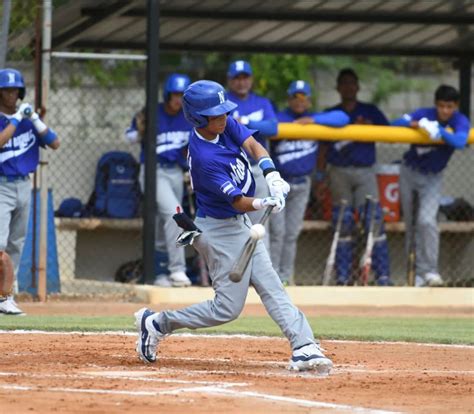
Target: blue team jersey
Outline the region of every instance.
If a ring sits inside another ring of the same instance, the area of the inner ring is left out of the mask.
[[[231,117],[238,118],[242,116],[247,116],[251,122],[259,122],[263,121],[276,120],[277,118],[272,105],[269,99],[263,97],[250,92],[246,99],[241,99],[232,92],[228,92],[228,98],[239,106],[231,112]],[[265,137],[255,131],[254,138],[266,148],[267,146]]]
[[[192,127],[185,119],[182,109],[175,115],[171,115],[166,112],[164,108],[164,104],[159,104],[157,111],[157,133],[156,148],[157,162],[164,164],[178,164],[184,167],[186,164],[185,153],[185,149],[189,141],[190,132]],[[127,134],[133,131],[137,131],[137,125],[134,117],[129,128],[126,130]],[[140,157],[141,163],[144,163],[143,141]]]
[[[25,176],[35,171],[39,162],[39,145],[44,146],[40,136],[29,119],[23,119],[19,124],[15,131],[13,136],[0,150],[0,175],[12,177]],[[9,117],[0,113],[0,130],[3,131],[9,124]]]
[[[327,161],[331,164],[336,166],[345,167],[349,166],[366,167],[372,166],[376,162],[375,143],[364,143],[349,141],[339,141],[334,143],[330,143],[330,148],[328,152]],[[362,117],[370,121],[374,125],[389,125],[387,118],[375,105],[362,102],[357,102],[356,106],[352,112],[347,114],[350,118],[350,124],[355,124],[358,117]],[[329,109],[330,110],[338,109],[343,110],[342,105],[340,104]]]
[[[255,183],[248,158],[242,146],[243,142],[255,132],[240,124],[232,118],[228,116],[226,128],[223,133],[219,135],[217,142],[208,141],[198,136],[195,130],[191,133],[189,146],[188,161],[192,185],[196,195],[196,202],[198,210],[198,216],[208,216],[219,219],[228,218],[242,213],[231,207],[235,197],[244,195],[250,197],[254,195],[255,189]]]
[[[280,140],[278,141],[272,141],[270,145],[272,158],[278,171],[279,171],[283,178],[298,177],[304,176],[310,174],[314,168],[316,161],[318,145],[317,141],[309,140]],[[314,113],[295,114],[289,108],[277,114],[278,122],[292,122],[296,119],[307,116],[313,117]]]
[[[414,169],[423,173],[437,173],[443,170],[446,166],[455,149],[452,145],[411,145],[409,149],[404,155],[404,163]],[[445,129],[452,129],[454,133],[463,132],[469,134],[470,126],[468,118],[457,110],[448,121],[444,123],[439,122]],[[412,120],[417,121],[425,117],[432,121],[437,119],[437,112],[435,107],[430,108],[421,108],[410,114]]]

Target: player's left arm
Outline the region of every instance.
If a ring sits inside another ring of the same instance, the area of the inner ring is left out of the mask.
[[[332,110],[330,111],[317,113],[313,114],[315,115],[302,117],[295,120],[294,123],[305,125],[310,124],[316,124],[333,127],[344,127],[350,123],[350,118],[344,111],[340,110]]]
[[[258,165],[262,170],[269,188],[270,194],[271,196],[278,197],[285,199],[290,191],[290,186],[280,175],[280,174],[276,169],[275,165],[268,152],[252,135],[244,141],[242,145],[245,150],[252,158],[258,162]]]
[[[454,127],[454,131],[452,132],[449,131],[441,125],[439,125],[439,133],[442,139],[449,145],[457,149],[465,148],[469,135],[470,128],[469,121],[463,117],[458,121]]]
[[[44,123],[36,112],[33,112],[30,118],[33,125],[36,131],[39,136],[41,143],[49,147],[54,150],[58,149],[60,145],[60,142],[56,132],[51,128]]]
[[[244,116],[240,117],[240,122],[248,127],[248,128],[258,130],[260,134],[268,137],[277,135],[278,131],[278,120],[272,105],[271,105],[270,101],[266,100],[263,107],[264,115],[262,121],[253,121]]]

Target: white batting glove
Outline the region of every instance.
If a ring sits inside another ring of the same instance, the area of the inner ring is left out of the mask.
[[[261,198],[257,198],[253,200],[252,204],[255,209],[258,210],[266,208],[272,206],[274,206],[272,213],[275,214],[281,212],[284,208],[286,203],[284,198],[271,196],[269,197]]]
[[[418,126],[423,129],[427,132],[431,140],[438,141],[441,137],[439,129],[439,125],[438,121],[431,121],[426,118],[421,118],[418,122]]]
[[[23,119],[26,118],[30,118],[33,112],[33,110],[32,106],[28,103],[22,103],[18,109],[18,111],[21,115]]]
[[[286,181],[282,179],[278,171],[272,171],[265,176],[270,193],[271,196],[275,197],[279,197],[285,199],[290,191],[290,185]]]

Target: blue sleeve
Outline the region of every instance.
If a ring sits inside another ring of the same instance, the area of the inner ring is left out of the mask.
[[[256,130],[261,134],[267,136],[273,136],[277,134],[278,130],[278,122],[276,118],[271,120],[255,121],[250,121],[248,125],[249,128]]]
[[[345,126],[350,123],[350,118],[344,111],[338,110],[332,110],[332,111],[317,113],[313,115],[314,122],[318,124],[334,127],[341,127]]]
[[[465,147],[466,144],[468,139],[468,133],[464,131],[457,132],[453,133],[448,132],[444,127],[440,126],[439,125],[439,129],[441,136],[446,143],[457,149],[461,149],[461,148]]]
[[[410,127],[411,120],[411,116],[407,114],[406,113],[403,117],[395,119],[396,120],[391,121],[390,125],[394,126],[409,127]]]

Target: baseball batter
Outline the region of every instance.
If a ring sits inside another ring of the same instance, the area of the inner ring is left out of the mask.
[[[184,172],[187,168],[185,152],[189,141],[190,126],[184,117],[182,109],[182,94],[189,85],[190,81],[188,76],[176,73],[171,75],[166,79],[163,89],[163,103],[159,104],[157,111],[157,129],[156,152],[157,161],[156,180],[157,190],[156,194],[157,205],[155,255],[156,269],[160,267],[159,263],[162,259],[161,251],[165,250],[168,254],[169,260],[168,269],[170,273],[169,276],[156,274],[155,285],[167,287],[185,287],[192,284],[185,272],[186,268],[185,255],[184,249],[176,249],[175,244],[179,231],[172,217],[176,211],[176,207],[181,205],[183,194],[183,186]],[[144,189],[144,156],[142,139],[145,133],[145,122],[143,110],[133,117],[130,127],[126,131],[126,138],[133,143],[142,142],[140,182]]]
[[[392,125],[412,127],[426,130],[431,139],[435,141],[443,140],[446,145],[412,145],[403,157],[403,162],[400,173],[400,192],[405,224],[407,229],[406,234],[407,247],[411,236],[412,228],[412,199],[414,190],[418,192],[419,200],[418,215],[416,219],[416,286],[443,286],[443,280],[438,271],[439,237],[439,231],[437,223],[437,215],[441,195],[443,172],[455,150],[465,147],[470,129],[470,124],[468,118],[458,111],[459,93],[453,86],[442,85],[435,91],[435,107],[418,109],[393,122]]]
[[[271,257],[273,266],[285,286],[289,284],[294,272],[294,264],[297,247],[297,241],[303,225],[304,216],[311,188],[311,175],[315,166],[318,146],[317,141],[305,140],[278,140],[270,143],[271,153],[277,169],[285,180],[290,184],[291,190],[286,201],[285,211],[271,217],[270,225],[271,233]],[[340,127],[344,126],[349,123],[349,118],[343,111],[339,110],[320,113],[313,113],[309,111],[310,105],[311,88],[308,82],[298,80],[291,83],[287,91],[288,95],[288,107],[277,115],[279,122],[312,123],[317,123],[322,125]]]
[[[190,140],[188,161],[194,190],[196,194],[198,210],[196,224],[203,232],[193,243],[208,265],[215,295],[214,299],[179,310],[156,313],[144,307],[135,314],[138,332],[137,353],[144,362],[155,362],[158,343],[166,336],[181,328],[194,329],[219,325],[236,319],[243,309],[250,284],[255,288],[269,314],[289,340],[293,351],[288,368],[296,370],[307,370],[314,369],[319,373],[328,374],[332,366],[331,360],[325,357],[315,341],[312,330],[303,314],[292,304],[271,264],[268,253],[260,239],[248,267],[240,283],[234,283],[229,280],[229,272],[249,235],[251,223],[245,212],[261,210],[274,205],[273,212],[280,212],[285,207],[285,196],[289,190],[288,184],[281,178],[267,152],[253,137],[254,131],[240,124],[227,114],[237,107],[226,95],[224,88],[216,82],[204,80],[191,84],[184,94],[183,101],[185,116],[194,127]],[[254,197],[255,184],[247,154],[258,161],[271,195],[264,198]]]
[[[20,259],[26,235],[28,222],[31,196],[31,186],[29,174],[35,171],[39,161],[39,148],[47,146],[53,149],[59,148],[59,139],[54,131],[46,126],[29,104],[23,102],[17,111],[17,102],[25,97],[26,90],[22,74],[14,69],[2,69],[0,73],[0,234],[0,251],[5,251],[11,258],[16,276],[18,271]],[[11,315],[19,315],[23,314],[11,295],[5,298],[0,298],[0,313]]]
[[[276,135],[278,122],[272,104],[267,98],[257,95],[251,91],[253,84],[253,73],[252,68],[249,62],[242,60],[238,60],[230,63],[227,73],[227,81],[229,93],[229,99],[238,105],[231,113],[231,116],[243,125],[256,130],[255,135],[256,140],[266,148],[268,148],[266,140],[270,136]],[[252,171],[256,184],[256,191],[255,195],[262,198],[269,195],[265,180],[261,170],[253,159],[251,159]],[[253,223],[258,223],[263,215],[262,211],[255,211],[248,214]],[[269,232],[267,231],[264,241],[266,247],[270,250],[270,243]]]

